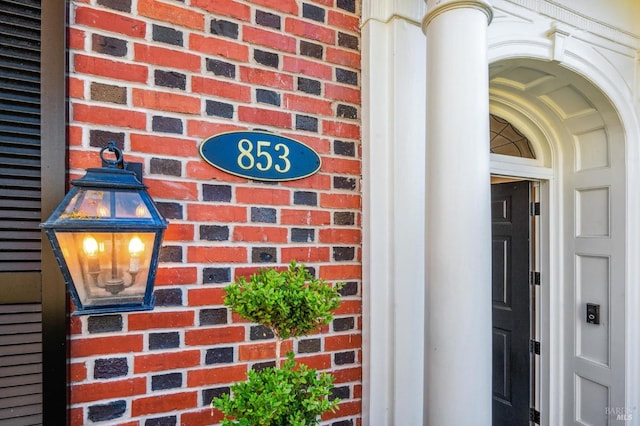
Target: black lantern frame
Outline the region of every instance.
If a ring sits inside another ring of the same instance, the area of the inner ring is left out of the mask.
[[[51,215],[48,220],[40,225],[49,239],[76,309],[73,315],[151,310],[154,306],[153,289],[163,235],[168,224],[134,172],[125,168],[122,151],[112,142],[99,152],[104,166],[100,168],[89,168],[82,178],[72,181],[72,188]],[[106,149],[115,155],[116,160],[107,160],[104,156]]]

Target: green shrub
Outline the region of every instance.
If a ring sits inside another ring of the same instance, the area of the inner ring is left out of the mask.
[[[269,327],[276,338],[276,366],[258,371],[251,370],[247,374],[247,380],[231,385],[231,393],[215,399],[210,404],[224,413],[223,426],[235,425],[244,426],[309,426],[318,424],[318,418],[323,412],[336,410],[339,400],[329,400],[334,379],[332,375],[324,373],[318,374],[316,370],[295,362],[293,352],[288,352],[286,360],[280,369],[280,348],[283,340],[303,336],[330,322],[333,318],[332,311],[338,307],[340,302],[339,286],[332,287],[323,280],[313,277],[305,267],[293,261],[286,270],[263,269],[251,276],[249,281],[242,277],[225,288],[225,304],[245,319]]]

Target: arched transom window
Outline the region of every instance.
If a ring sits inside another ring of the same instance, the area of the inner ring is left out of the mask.
[[[532,159],[536,158],[535,153],[528,139],[507,121],[492,114],[490,116],[490,152],[492,153],[518,157]]]

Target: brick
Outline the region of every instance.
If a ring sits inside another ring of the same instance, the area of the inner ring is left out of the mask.
[[[362,242],[362,237],[360,229],[329,228],[319,229],[319,242],[324,243],[335,243],[354,244],[358,244]]]
[[[266,362],[256,363],[252,365],[251,369],[255,371],[261,371],[268,368],[274,368],[275,366],[275,361],[270,361]]]
[[[101,333],[114,332],[123,331],[123,320],[122,315],[116,314],[114,315],[90,316],[87,318],[88,332],[92,334]]]
[[[151,390],[153,391],[170,389],[179,388],[182,386],[182,381],[183,377],[181,372],[172,373],[151,376]]]
[[[250,327],[250,340],[254,341],[259,340],[274,339],[274,335],[272,331],[267,326],[263,325],[255,325]]]
[[[353,35],[344,33],[342,32],[338,32],[338,46],[343,47],[357,51],[359,51],[359,38]]]
[[[135,399],[132,402],[131,414],[135,417],[150,414],[154,414],[166,412],[172,412],[195,407],[197,403],[197,391],[189,391],[191,392],[186,392],[171,394],[165,394],[157,396],[147,397]]]
[[[322,171],[329,173],[337,173],[344,174],[359,175],[361,170],[361,164],[359,160],[356,160],[344,158],[325,158],[322,164]]]
[[[72,383],[85,381],[87,379],[88,375],[86,362],[79,362],[75,363],[69,363],[69,381]]]
[[[228,324],[228,310],[225,308],[215,308],[213,309],[201,309],[199,313],[199,326],[215,325]]]
[[[259,242],[282,243],[287,243],[287,229],[283,228],[269,227],[241,226],[235,226],[233,233],[233,241],[238,242],[242,241],[249,242]]]
[[[118,11],[125,12],[131,12],[131,0],[98,0],[97,3],[99,5],[105,6]]]
[[[355,363],[355,352],[353,351],[348,351],[346,352],[342,352],[334,353],[334,363],[337,365],[342,365],[351,364]]]
[[[335,318],[332,323],[332,327],[334,332],[339,332],[344,331],[351,330],[355,328],[355,321],[354,317],[345,317],[343,318]]]
[[[333,114],[331,102],[327,100],[292,94],[286,94],[284,98],[284,107],[291,110],[329,116]]]
[[[183,32],[170,27],[166,27],[154,24],[152,27],[152,40],[176,46],[184,46],[184,36]]]
[[[215,185],[203,184],[202,188],[203,190],[203,201],[211,201],[230,202],[232,195],[232,190],[231,186],[227,185]]]
[[[325,80],[331,80],[333,75],[333,71],[332,67],[323,63],[312,61],[298,57],[285,56],[283,60],[283,70],[295,74],[300,74]]]
[[[327,280],[337,280],[362,279],[362,271],[360,265],[324,265],[320,267],[320,278]]]
[[[127,89],[123,87],[92,82],[90,90],[91,98],[92,100],[99,101],[114,103],[119,104],[127,104]]]
[[[277,223],[277,210],[273,208],[259,207],[251,207],[251,222],[272,223]]]
[[[247,62],[249,57],[249,49],[247,46],[237,42],[228,40],[224,40],[214,37],[207,37],[197,34],[191,34],[189,40],[189,45],[191,50],[208,54],[222,57],[241,62]]]
[[[240,204],[249,204],[256,205],[254,204],[271,205],[288,205],[290,202],[290,191],[286,190],[280,190],[272,188],[242,187],[238,187],[236,190],[236,202]]]
[[[159,268],[156,274],[156,281],[155,279],[156,286],[165,285],[190,284],[195,283],[197,278],[197,269],[193,267],[173,267],[169,268]]]
[[[173,160],[162,158],[152,158],[150,161],[150,173],[155,174],[161,174],[171,176],[181,176],[182,163],[177,160]]]
[[[112,354],[134,352],[138,352],[142,350],[143,339],[142,335],[130,333],[129,334],[105,337],[97,337],[77,339],[72,340],[70,358],[79,358],[98,355]]]
[[[273,72],[274,71],[244,67],[240,67],[240,78],[242,82],[258,86],[263,86],[285,90],[293,90],[293,76],[285,73]]]
[[[108,59],[93,57],[80,54],[75,54],[73,57],[74,69],[77,74],[87,74],[125,81],[141,83],[146,83],[148,78],[148,68],[144,65],[121,62]]]
[[[281,29],[281,16],[260,10],[256,10],[255,16],[255,20],[256,24],[276,29]]]
[[[362,404],[360,400],[356,401],[346,401],[342,402],[338,405],[338,409],[334,412],[325,412],[321,417],[322,421],[333,419],[338,417],[351,416],[359,415],[362,411]]]
[[[285,20],[285,32],[304,38],[319,41],[328,44],[334,44],[336,36],[335,30],[324,26],[314,24],[290,17]]]
[[[270,342],[268,343],[258,343],[254,344],[242,345],[239,348],[239,353],[238,357],[239,361],[253,361],[258,360],[271,359],[275,358],[275,342]]]
[[[224,347],[222,348],[215,348],[207,350],[205,356],[205,365],[218,364],[229,363],[234,362],[234,347]]]
[[[295,225],[318,226],[326,225],[330,224],[331,220],[330,212],[326,211],[312,210],[300,210],[286,209],[281,211],[281,223],[284,225]]]
[[[146,63],[166,67],[191,71],[199,71],[201,66],[201,60],[199,56],[181,51],[168,49],[166,48],[135,43],[134,48],[134,60],[139,63]]]
[[[242,365],[232,365],[221,367],[215,367],[197,370],[188,371],[187,386],[192,387],[208,386],[209,385],[233,383],[238,381],[242,381],[246,379],[246,373],[247,369],[246,365],[240,364]]]
[[[238,206],[226,206],[223,208],[206,204],[191,204],[187,206],[187,216],[188,220],[197,221],[231,222],[239,222],[243,223],[247,221],[247,208]]]
[[[142,377],[135,378],[115,381],[98,382],[94,382],[86,384],[75,384],[71,389],[71,394],[70,403],[75,404],[106,400],[125,397],[127,398],[146,393],[146,378]]]
[[[357,186],[357,182],[356,178],[347,177],[341,176],[334,176],[333,181],[333,185],[335,189],[355,190]]]
[[[344,101],[349,102],[355,104],[359,104],[361,99],[361,93],[359,89],[348,87],[343,86],[330,83],[325,84],[325,94],[328,98],[340,101]]]
[[[314,57],[312,58],[322,59],[323,55],[324,49],[322,45],[309,42],[302,40],[300,42],[300,54],[305,56]]]
[[[177,416],[164,416],[166,417],[161,417],[151,418],[145,419],[144,426],[173,426],[177,425]]]
[[[182,255],[183,251],[181,246],[170,246],[166,245],[162,246],[159,254],[159,262],[182,262]]]
[[[156,289],[154,292],[155,298],[155,306],[159,307],[174,306],[182,306],[183,302],[182,297],[182,290],[179,288],[172,288],[168,289]]]
[[[112,56],[118,57],[122,57],[126,56],[128,50],[126,41],[121,39],[106,36],[98,34],[92,34],[92,50],[98,53],[106,54]]]
[[[220,283],[229,283],[231,280],[231,268],[223,267],[213,267],[209,268],[203,268],[203,284]]]
[[[281,98],[280,94],[274,91],[261,89],[256,89],[256,102],[279,106],[281,105]]]
[[[176,348],[180,347],[180,334],[177,332],[168,332],[164,333],[149,333],[149,349],[154,350]],[[135,371],[136,369],[136,373],[138,369],[136,366]],[[138,361],[136,359],[136,365]]]
[[[175,88],[185,90],[186,86],[187,79],[186,75],[178,72],[173,71],[155,70],[154,73],[154,82],[156,86]]]
[[[191,87],[193,93],[197,93],[213,95],[217,97],[235,100],[248,103],[251,101],[251,88],[248,86],[235,83],[222,81],[198,76],[192,76]]]
[[[356,107],[348,105],[340,104],[339,104],[336,109],[336,116],[338,117],[350,119],[357,119],[358,117],[358,110]]]
[[[127,405],[125,400],[117,400],[109,403],[93,405],[88,407],[88,419],[92,422],[100,422],[105,421],[112,420],[123,417],[126,411]]]
[[[228,226],[214,225],[200,225],[200,239],[207,241],[225,241],[229,240],[230,232]]]
[[[327,370],[331,368],[331,356],[328,354],[316,354],[318,355],[304,356],[300,356],[296,357],[296,361],[309,367],[318,370]]]
[[[303,12],[302,17],[310,19],[319,22],[324,23],[325,19],[326,13],[325,9],[308,3],[303,3]]]
[[[155,0],[138,0],[138,13],[143,16],[198,30],[204,30],[204,14],[187,8],[181,5],[174,5],[165,3]]]
[[[184,138],[180,138],[169,136],[131,133],[130,138],[132,151],[143,152],[150,154],[163,155],[175,157],[194,157],[198,155],[198,149],[196,141]],[[166,130],[173,130],[182,132],[182,121],[178,119],[175,121],[167,121],[163,120],[165,117],[154,118],[157,126]]]
[[[357,125],[338,122],[328,121],[323,121],[322,124],[323,133],[328,136],[333,136],[341,138],[354,139],[360,139],[360,127]]]
[[[316,192],[304,191],[296,191],[293,195],[293,203],[296,205],[300,205],[317,206],[318,200],[318,195]]]
[[[215,116],[225,118],[233,118],[234,112],[234,106],[231,104],[210,100],[206,100],[205,107],[205,111],[207,115],[211,116]]]
[[[337,225],[350,226],[355,224],[355,213],[351,212],[334,212],[334,225]]]
[[[108,379],[125,376],[128,374],[129,370],[127,358],[112,358],[110,359],[96,359],[94,363],[94,372],[93,379]]]
[[[225,293],[222,288],[218,287],[207,287],[203,288],[193,288],[188,290],[189,305],[193,307],[198,306],[202,306],[221,305],[224,303]]]
[[[133,37],[144,38],[146,31],[146,24],[144,21],[131,18],[127,16],[106,11],[93,9],[79,5],[75,10],[75,25],[84,25],[108,31],[127,35]]]
[[[362,310],[362,306],[359,300],[342,300],[340,305],[334,312],[334,314],[339,315],[345,315],[360,314]]]
[[[333,259],[336,261],[353,261],[355,258],[355,247],[333,247]]]
[[[188,346],[200,346],[235,343],[244,341],[245,337],[245,326],[228,326],[226,327],[221,327],[201,329],[187,330],[185,333],[185,344]]]
[[[281,52],[294,53],[296,52],[296,38],[271,31],[265,30],[258,28],[247,26],[243,27],[243,41],[255,45],[267,47]]]
[[[161,181],[154,179],[148,178],[145,179],[145,183],[148,187],[149,194],[154,198],[158,198],[159,199],[164,197],[168,194],[175,194],[174,199],[195,200],[198,195],[197,186],[194,182],[172,181]]]
[[[349,386],[340,386],[338,387],[334,387],[331,391],[331,393],[329,397],[330,400],[339,399],[343,400],[345,399],[349,399],[351,396],[351,391]],[[333,423],[332,426],[336,425],[336,423]],[[342,423],[344,422],[339,422]]]
[[[320,203],[321,206],[327,208],[334,208],[359,209],[361,206],[361,197],[358,195],[334,194],[321,194]]]
[[[291,242],[298,242],[309,243],[315,241],[315,229],[311,229],[291,228]]]
[[[235,65],[230,63],[214,59],[206,58],[206,69],[212,72],[216,75],[231,78],[235,78],[236,74],[236,69]]]
[[[335,140],[333,144],[333,149],[335,154],[345,156],[351,157],[355,157],[356,153],[356,148],[354,142]]]
[[[157,115],[151,118],[151,129],[155,132],[171,133],[182,134],[184,127],[181,119],[172,117],[165,117]]]
[[[299,189],[327,190],[331,190],[331,176],[324,174],[317,173],[304,179],[300,179],[295,181],[288,182],[288,187]],[[298,133],[298,139],[304,135]]]
[[[337,49],[332,47],[327,47],[325,54],[325,61],[338,65],[340,65],[359,70],[361,67],[361,57],[359,53],[355,52],[346,51],[341,49]]]
[[[298,348],[297,353],[313,353],[321,351],[321,339],[317,338],[310,339],[302,339],[298,341]]]
[[[322,85],[320,81],[310,79],[302,77],[298,77],[297,84],[297,90],[307,93],[315,95],[321,95]]]
[[[154,354],[147,354],[137,355],[134,359],[134,374],[141,374],[171,370],[192,368],[200,365],[200,350],[194,349],[185,349],[183,348],[176,352],[169,352],[165,351]]]
[[[251,4],[252,3],[268,7],[285,13],[294,15],[298,15],[298,5],[296,0],[280,0],[276,1],[270,0],[251,0]]]
[[[183,219],[183,207],[180,203],[166,202],[156,202],[156,206],[162,215],[167,219]]]
[[[277,249],[274,247],[254,247],[251,251],[251,263],[276,263],[278,260],[277,253]]]
[[[84,90],[85,85],[83,80],[76,78],[68,78],[67,81],[69,98],[85,99]]]
[[[335,10],[329,10],[327,22],[330,26],[342,28],[349,31],[356,32],[360,32],[360,20],[358,16],[349,15]]]
[[[305,247],[289,247],[281,247],[281,261],[284,263],[288,263],[294,260],[305,263],[312,262],[326,262],[330,260],[330,251],[328,247],[317,247],[313,246]]]
[[[129,330],[145,330],[165,328],[176,328],[194,326],[194,313],[189,311],[180,311],[178,312],[164,312],[140,313],[130,314],[128,320]]]
[[[315,117],[306,116],[302,115],[296,115],[295,119],[295,129],[298,130],[309,131],[314,132],[318,132],[318,119]]]
[[[256,62],[265,66],[272,67],[277,69],[279,66],[279,55],[275,53],[263,51],[258,49],[254,49],[254,53],[253,57]]]
[[[229,0],[218,0],[214,1],[208,0],[191,0],[191,6],[198,7],[218,15],[234,18],[246,21],[250,21],[251,15],[251,11],[250,7],[237,1]]]
[[[127,110],[98,106],[79,104],[74,104],[73,109],[73,121],[82,122],[100,125],[104,125],[117,126],[126,128],[143,129],[146,127],[146,119],[145,114],[138,112]]]
[[[335,69],[336,81],[341,83],[350,84],[348,85],[358,86],[358,76],[357,72],[338,68]]]
[[[212,19],[210,25],[210,32],[215,35],[226,37],[234,39],[237,39],[239,35],[239,27],[237,23],[236,23],[221,19]]]
[[[230,388],[226,386],[221,387],[205,389],[202,392],[202,400],[204,405],[209,405],[214,398],[218,398],[225,394],[230,394]],[[184,424],[201,424],[203,425],[209,422],[214,422],[219,421],[212,418],[206,418],[201,421],[197,422],[188,422]],[[183,414],[183,419],[185,418]]]
[[[188,247],[187,258],[188,262],[197,263],[218,263],[222,262],[239,263],[247,262],[247,253],[245,247],[209,247],[200,246],[196,247]]]
[[[157,110],[172,112],[191,114],[199,114],[201,109],[200,99],[195,97],[180,94],[154,91],[155,90],[146,90],[135,88],[132,91],[132,97],[133,105],[139,107]]]
[[[337,7],[344,10],[348,12],[355,13],[356,11],[356,0],[337,0]]]
[[[67,47],[70,49],[81,50],[85,50],[86,33],[80,29],[72,28],[67,27]]]

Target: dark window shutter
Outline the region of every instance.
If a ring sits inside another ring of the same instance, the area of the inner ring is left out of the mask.
[[[40,46],[41,11],[39,0],[0,0],[0,272],[41,271],[41,236],[38,226],[41,221],[40,144]]]

